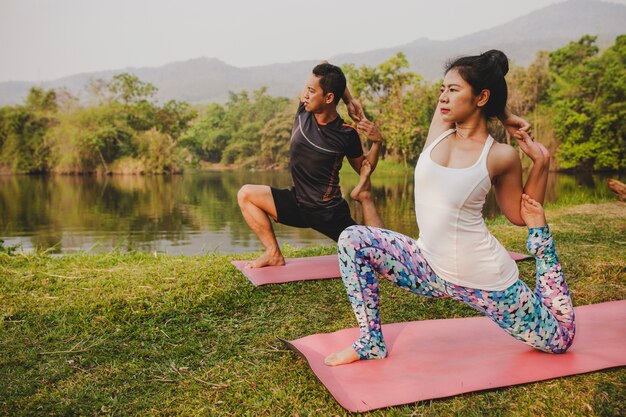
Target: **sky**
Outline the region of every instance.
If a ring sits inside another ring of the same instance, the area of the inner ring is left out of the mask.
[[[493,27],[562,0],[317,0],[305,2],[298,0],[0,0],[0,81],[45,81],[79,73],[133,67],[149,67],[201,57],[214,57],[234,66],[244,67],[314,59],[326,59],[337,54],[366,51],[405,44],[422,37],[438,40],[448,40]],[[626,4],[626,0],[610,0],[615,3]]]

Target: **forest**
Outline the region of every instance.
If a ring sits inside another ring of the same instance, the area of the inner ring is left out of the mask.
[[[222,104],[194,105],[173,99],[162,105],[155,99],[156,87],[128,73],[121,73],[108,80],[94,80],[86,87],[87,99],[76,97],[66,90],[46,90],[34,87],[21,105],[0,107],[0,173],[41,174],[104,174],[131,173],[152,174],[179,173],[185,170],[231,167],[262,169],[281,169],[287,167],[290,135],[298,98],[270,97],[265,87],[254,91],[231,92],[228,102]],[[509,89],[509,109],[531,121],[536,138],[548,147],[554,157],[553,169],[579,171],[604,170],[623,170],[626,166],[626,58],[626,35],[619,36],[611,46],[601,52],[594,36],[587,35],[557,50],[540,53],[529,67],[512,67],[507,77]],[[383,158],[408,166],[415,162],[423,146],[439,92],[440,81],[430,82],[410,71],[406,56],[399,54],[376,66],[344,65],[351,92],[362,101],[367,117],[379,124],[385,139]],[[498,141],[508,141],[505,132],[494,123],[493,134]],[[339,107],[346,120],[345,108]]]

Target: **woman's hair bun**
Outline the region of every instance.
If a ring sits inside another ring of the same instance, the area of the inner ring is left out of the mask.
[[[509,65],[507,56],[503,52],[499,50],[492,49],[483,53],[482,56],[487,58],[493,62],[499,67],[504,77],[509,71]]]

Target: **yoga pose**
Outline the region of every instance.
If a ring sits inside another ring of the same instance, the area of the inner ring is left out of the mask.
[[[274,265],[283,265],[285,262],[272,227],[269,217],[278,223],[301,228],[311,227],[336,241],[345,228],[357,224],[351,216],[347,202],[343,199],[339,185],[339,173],[345,155],[355,171],[360,175],[359,182],[349,196],[354,200],[359,201],[362,207],[364,224],[379,227],[383,225],[370,193],[370,174],[375,168],[378,160],[382,137],[376,125],[364,117],[362,108],[346,88],[346,78],[339,67],[323,62],[314,68],[308,79],[295,117],[290,144],[290,167],[293,183],[292,189],[278,189],[264,185],[245,185],[238,191],[238,202],[245,220],[264,246],[264,253],[247,267],[255,268]],[[342,98],[346,104],[349,114],[358,124],[356,130],[342,120],[337,111],[337,105]],[[373,142],[369,152],[365,156],[357,130]]]
[[[348,227],[341,235],[338,244],[339,264],[343,281],[360,329],[360,336],[352,345],[325,358],[326,365],[341,365],[361,359],[385,358],[387,351],[381,329],[378,295],[378,276],[386,277],[394,284],[419,295],[438,298],[450,297],[466,303],[486,315],[512,336],[544,352],[564,353],[572,343],[575,331],[573,305],[555,250],[552,236],[546,222],[542,206],[547,180],[549,155],[544,147],[533,140],[527,123],[506,111],[507,89],[504,77],[508,71],[508,60],[502,52],[492,50],[477,56],[460,58],[449,65],[446,71],[436,111],[431,124],[428,137],[415,169],[415,211],[420,233],[418,240],[384,229],[361,226]],[[536,286],[533,292],[520,278],[517,267],[504,248],[488,231],[481,214],[486,196],[492,185],[499,205],[504,215],[514,224],[528,227],[527,249],[536,259]],[[488,132],[487,120],[497,116],[518,141],[520,149],[534,161],[526,182],[523,186],[520,158],[511,146],[495,142]]]

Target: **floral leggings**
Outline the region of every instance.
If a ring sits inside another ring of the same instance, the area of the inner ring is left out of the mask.
[[[529,229],[527,248],[536,258],[536,286],[534,292],[520,279],[507,288],[499,291],[480,290],[452,284],[438,277],[425,260],[415,240],[392,231],[364,226],[351,226],[342,233],[338,242],[339,263],[343,281],[360,329],[360,337],[352,346],[362,359],[382,358],[388,354],[381,330],[378,291],[378,275],[389,279],[393,284],[419,295],[437,298],[450,297],[464,302],[487,316],[513,337],[537,349],[552,353],[563,353],[568,349],[574,338],[575,329],[573,304],[555,250],[552,236],[547,226]]]

